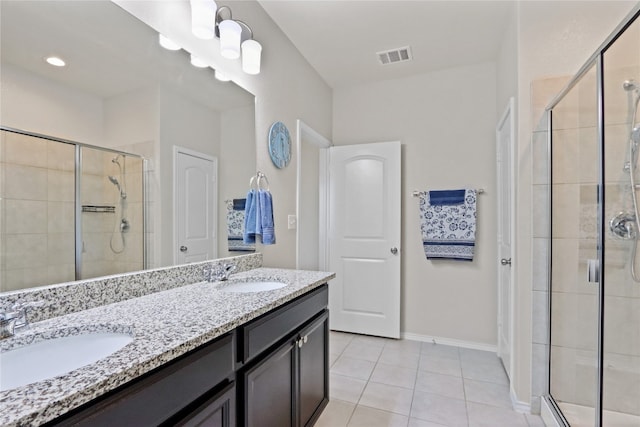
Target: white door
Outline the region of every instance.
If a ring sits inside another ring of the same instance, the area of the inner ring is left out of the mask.
[[[511,377],[512,367],[513,321],[513,271],[512,267],[514,226],[513,216],[515,199],[514,195],[515,183],[514,163],[513,159],[514,151],[514,113],[513,109],[514,101],[512,97],[508,106],[496,128],[497,152],[498,200],[498,349],[498,355],[502,361],[507,375]]]
[[[337,275],[329,287],[330,327],[335,330],[395,338],[400,337],[400,276],[401,214],[401,142],[390,142],[330,147],[329,222],[329,268]]]
[[[174,209],[175,215],[174,219],[175,243],[174,259],[177,264],[196,262],[216,258],[217,254],[216,228],[217,224],[217,203],[216,199],[217,185],[217,162],[215,158],[189,150],[177,147],[174,151],[175,171]]]

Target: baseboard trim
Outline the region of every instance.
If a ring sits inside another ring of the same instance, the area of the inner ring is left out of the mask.
[[[518,400],[517,395],[511,385],[510,388],[510,395],[512,406],[514,411],[521,413],[527,413],[527,414],[531,413],[531,407],[530,403]]]
[[[455,346],[464,348],[480,350],[484,351],[497,352],[497,346],[487,344],[468,341],[439,337],[403,332],[401,334],[401,338],[411,340],[438,344]]]

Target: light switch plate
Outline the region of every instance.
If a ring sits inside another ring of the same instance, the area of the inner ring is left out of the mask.
[[[288,229],[296,229],[297,227],[297,216],[295,215],[288,215]]]

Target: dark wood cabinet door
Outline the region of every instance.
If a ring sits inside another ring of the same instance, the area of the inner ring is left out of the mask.
[[[328,339],[329,335],[328,310],[306,328],[301,331],[299,340],[302,344],[298,346],[299,380],[299,410],[301,426],[310,426],[314,424],[329,400],[329,387],[328,374],[329,370],[328,353]]]
[[[236,393],[235,384],[232,383],[193,411],[190,415],[180,422],[174,425],[181,427],[234,427],[236,423],[235,411],[236,407],[236,401],[235,397]]]
[[[248,427],[294,427],[293,406],[295,401],[294,394],[294,342],[287,342],[244,373],[244,425]]]

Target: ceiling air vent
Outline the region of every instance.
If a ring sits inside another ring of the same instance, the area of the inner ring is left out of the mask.
[[[400,62],[408,61],[412,59],[411,51],[409,46],[404,47],[395,49],[376,53],[381,64],[384,65]]]

